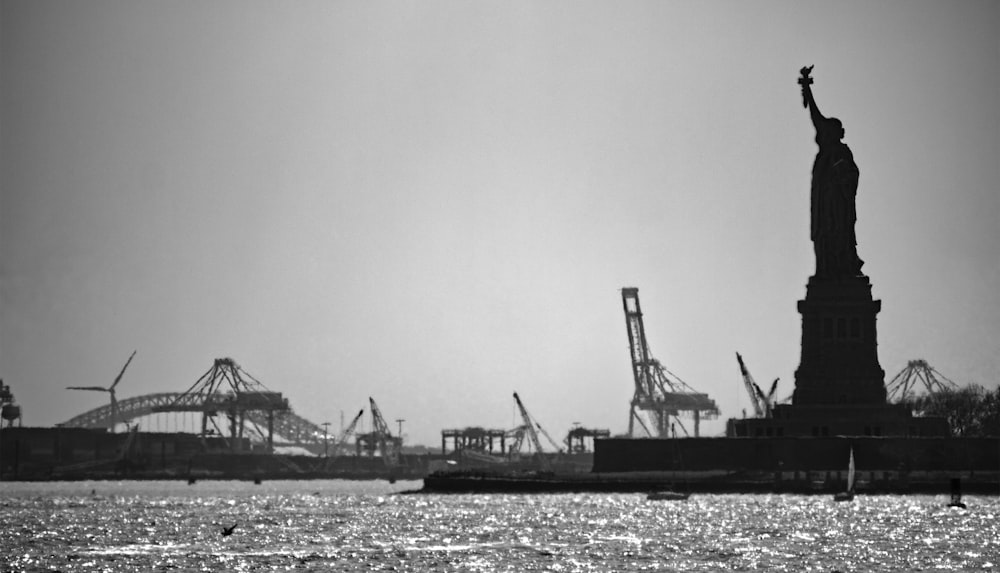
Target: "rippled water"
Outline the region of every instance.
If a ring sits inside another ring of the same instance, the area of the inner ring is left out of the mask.
[[[494,495],[397,495],[401,491],[419,488],[420,482],[358,482],[326,481],[249,483],[204,481],[190,486],[183,482],[0,483],[0,571],[555,571],[908,571],[927,570],[982,571],[1000,568],[1000,499],[993,497],[967,496],[968,510],[947,508],[944,496],[860,496],[852,503],[835,503],[827,496],[698,495],[681,502],[654,502],[634,494]],[[238,523],[231,537],[221,535],[222,527]]]

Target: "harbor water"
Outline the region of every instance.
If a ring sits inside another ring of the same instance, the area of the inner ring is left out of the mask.
[[[1000,497],[966,496],[967,509],[948,508],[946,496],[857,496],[853,502],[835,504],[829,496],[769,495],[696,495],[685,501],[650,501],[638,494],[469,495],[406,494],[421,482],[345,481],[262,482],[95,482],[0,483],[0,571],[536,571],[986,571],[1000,569]],[[222,529],[237,524],[229,536]]]

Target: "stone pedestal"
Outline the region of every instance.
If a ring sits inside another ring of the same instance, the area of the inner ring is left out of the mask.
[[[876,316],[880,309],[881,301],[872,299],[869,277],[861,276],[833,279],[810,278],[805,299],[798,302],[798,309],[802,317],[801,361],[795,375],[794,405],[886,405],[885,374],[878,361],[877,346]]]
[[[805,299],[798,302],[798,309],[802,317],[801,361],[795,375],[795,388],[792,404],[774,406],[771,417],[730,420],[726,430],[729,437],[762,437],[901,436],[948,436],[948,424],[943,418],[915,418],[906,406],[886,403],[885,374],[878,361],[876,316],[880,309],[880,301],[872,300],[869,277],[861,276],[833,279],[810,278]]]

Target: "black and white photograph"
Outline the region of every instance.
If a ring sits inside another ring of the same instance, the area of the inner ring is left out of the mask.
[[[664,572],[762,571],[831,572],[992,571],[1000,562],[1000,1],[582,0],[301,0],[0,0],[0,573],[165,571]]]

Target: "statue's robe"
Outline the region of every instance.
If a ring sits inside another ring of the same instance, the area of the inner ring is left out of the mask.
[[[857,254],[855,229],[856,215],[855,201],[859,178],[859,171],[848,145],[839,142],[821,147],[813,165],[811,197],[811,232],[816,258],[816,276],[820,278],[842,278],[860,275],[863,263]]]

